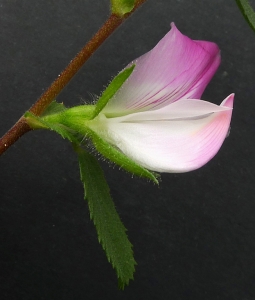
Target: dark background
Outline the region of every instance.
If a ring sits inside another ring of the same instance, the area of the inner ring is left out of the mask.
[[[98,95],[114,75],[131,61],[152,48],[170,28],[170,22],[174,21],[181,31],[192,38],[214,41],[221,47],[222,63],[217,73],[204,94],[203,99],[219,104],[229,93],[236,92],[235,104],[230,135],[215,158],[200,170],[184,174],[163,174],[160,188],[102,163],[118,211],[128,230],[128,235],[134,246],[135,258],[138,263],[134,279],[124,291],[118,291],[116,276],[99,244],[83,195],[76,158],[69,144],[52,132],[32,132],[23,137],[0,158],[0,299],[57,299],[131,299],[226,300],[255,300],[255,159],[255,35],[244,20],[234,1],[224,0],[149,0],[146,4],[121,26],[93,56],[58,98],[69,106],[93,100],[93,94]],[[108,1],[68,0],[0,0],[0,135],[4,134],[31,105],[66,65],[74,55],[96,31],[108,16]]]

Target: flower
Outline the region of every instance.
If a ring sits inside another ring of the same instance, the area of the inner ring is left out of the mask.
[[[95,119],[91,121],[89,127],[106,141],[117,148],[127,156],[140,165],[152,171],[165,172],[186,172],[199,168],[208,162],[218,151],[228,133],[231,119],[234,94],[229,95],[219,106],[212,103],[200,100],[202,93],[216,71],[220,63],[220,55],[218,46],[212,42],[202,41],[193,41],[181,33],[172,22],[172,28],[152,50],[132,62],[129,66],[135,64],[134,71]]]

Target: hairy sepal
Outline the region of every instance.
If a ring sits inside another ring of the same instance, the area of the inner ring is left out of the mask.
[[[92,116],[92,119],[94,119],[103,109],[107,104],[108,102],[115,94],[121,87],[123,84],[128,78],[132,73],[135,67],[135,65],[133,65],[129,68],[127,68],[125,69],[116,76],[111,82],[106,89],[102,94],[102,95],[98,100],[95,106],[95,110]]]
[[[62,136],[62,138],[69,140],[72,143],[79,143],[81,139],[81,136],[74,130],[60,123],[55,123],[47,121],[40,117],[36,116],[30,112],[26,112],[24,115],[29,125],[32,129],[47,129],[55,132]]]

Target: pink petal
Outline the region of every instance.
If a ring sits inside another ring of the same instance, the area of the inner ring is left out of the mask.
[[[117,118],[104,119],[100,126],[92,128],[109,142],[119,148],[122,152],[142,166],[151,170],[162,172],[187,172],[199,168],[209,161],[219,150],[228,132],[231,118],[234,95],[232,94],[222,102],[221,106],[223,110],[202,117],[170,120],[144,121],[117,122]]]
[[[172,22],[172,28],[158,44],[149,52],[135,60],[130,64],[136,64],[135,70],[104,109],[104,113],[110,115],[124,115],[131,112],[159,108],[182,98],[199,98],[218,67],[220,62],[219,50],[216,44],[210,42],[200,41],[194,41],[181,34]]]

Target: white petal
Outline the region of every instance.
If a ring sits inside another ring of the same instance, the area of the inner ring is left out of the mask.
[[[210,160],[219,150],[228,132],[232,113],[232,109],[220,111],[198,118],[147,121],[115,122],[116,118],[108,119],[102,116],[103,119],[91,128],[99,134],[110,143],[116,146],[125,154],[139,164],[151,170],[162,172],[187,172],[199,168]],[[223,101],[221,107],[232,108],[234,96],[233,93]]]
[[[118,122],[134,122],[166,120],[189,119],[200,118],[213,113],[227,110],[231,109],[229,107],[219,106],[215,104],[206,101],[195,99],[182,99],[163,107],[159,109],[151,110],[143,112],[134,113],[124,116],[120,117],[116,117],[111,121]]]

